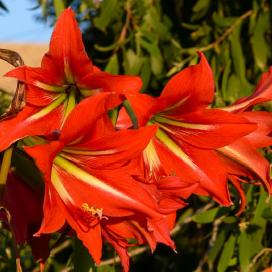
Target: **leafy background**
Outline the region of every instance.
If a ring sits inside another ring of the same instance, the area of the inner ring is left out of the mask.
[[[205,52],[213,71],[216,84],[214,106],[222,106],[230,104],[238,98],[249,94],[254,89],[262,72],[266,71],[271,64],[272,52],[272,2],[268,0],[194,0],[190,1],[180,0],[80,0],[31,0],[43,8],[39,19],[48,20],[53,24],[63,9],[71,5],[76,12],[82,30],[86,49],[95,64],[105,70],[115,74],[122,73],[140,75],[144,81],[143,91],[158,96],[164,85],[171,76],[185,67],[198,62],[197,51]],[[190,205],[180,212],[173,234],[177,247],[177,254],[163,246],[159,246],[153,255],[145,248],[132,248],[131,271],[198,271],[229,271],[256,272],[272,266],[272,202],[262,188],[244,185],[247,197],[247,206],[242,216],[236,217],[235,213],[239,206],[239,197],[233,192],[234,207],[229,208],[221,207],[208,198],[192,197],[189,200]],[[68,238],[54,246],[59,238],[56,234],[52,239],[52,250],[45,271],[120,271],[120,266],[111,248],[106,246],[101,267],[94,267],[81,242]],[[1,240],[0,251],[0,271],[15,271],[14,255],[9,232],[1,228],[0,233]],[[34,260],[28,246],[22,246],[20,250],[24,271],[38,271],[38,267]],[[7,105],[8,96],[1,93],[1,110]],[[268,159],[272,159],[271,149],[267,148],[264,152]],[[0,2],[1,12],[5,12],[5,0]],[[270,110],[272,105],[268,103],[260,108]],[[26,160],[27,167],[31,167]]]

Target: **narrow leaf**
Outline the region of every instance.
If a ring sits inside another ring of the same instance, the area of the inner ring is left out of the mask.
[[[193,218],[194,221],[198,223],[204,224],[213,222],[216,217],[217,214],[219,209],[218,207],[214,208],[213,208],[209,210],[196,214]]]
[[[225,244],[221,255],[219,260],[217,269],[218,272],[222,272],[226,271],[226,270],[233,255],[236,241],[236,239],[234,235],[231,235],[228,240]]]

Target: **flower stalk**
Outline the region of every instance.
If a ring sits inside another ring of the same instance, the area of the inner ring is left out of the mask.
[[[6,183],[8,174],[10,168],[12,155],[13,150],[13,146],[9,147],[4,153],[2,162],[0,172],[0,197],[2,197],[4,191],[4,187]]]
[[[138,129],[139,125],[138,127],[138,121],[134,111],[129,101],[128,100],[124,100],[126,101],[123,101],[123,105],[132,122],[133,126],[134,129]]]

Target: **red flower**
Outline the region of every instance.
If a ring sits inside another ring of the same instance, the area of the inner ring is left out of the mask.
[[[214,94],[214,85],[212,72],[203,54],[200,54],[201,59],[199,64],[189,67],[176,75],[168,82],[159,98],[153,98],[146,95],[132,94],[127,96],[131,103],[137,115],[140,125],[152,124],[156,124],[158,128],[156,135],[151,141],[143,154],[144,167],[147,175],[158,180],[162,176],[175,175],[190,183],[199,183],[199,187],[195,191],[195,193],[212,195],[214,199],[224,205],[229,205],[231,203],[227,186],[227,174],[223,159],[218,155],[217,150],[227,145],[248,134],[256,129],[256,124],[252,123],[241,115],[227,112],[220,109],[209,109],[208,107],[212,102]],[[123,120],[126,124],[128,120]],[[142,105],[146,105],[144,109]]]
[[[108,108],[113,107],[121,102],[123,92],[133,91],[137,91],[141,88],[142,82],[138,77],[132,76],[118,76],[103,72],[93,65],[85,52],[79,27],[77,25],[73,11],[69,8],[63,12],[56,24],[51,40],[49,50],[42,59],[41,67],[35,68],[24,66],[15,69],[8,73],[7,76],[14,77],[26,84],[26,107],[14,118],[0,122],[0,150],[4,150],[12,143],[24,137],[35,135],[45,135],[53,130],[60,129],[64,121],[77,102],[86,97],[97,95],[104,92],[109,92],[113,94],[111,100],[109,101]]]
[[[3,204],[7,209],[11,216],[11,220],[10,224],[14,234],[15,241],[19,244],[23,244],[26,242],[31,246],[34,257],[42,263],[48,258],[49,254],[49,242],[50,236],[46,235],[39,237],[33,237],[33,234],[37,231],[42,220],[42,195],[37,191],[35,191],[28,186],[16,176],[10,172],[5,189],[3,199]]]
[[[252,180],[261,180],[267,190],[271,193],[272,184],[270,178],[269,172],[270,170],[269,162],[255,149],[266,147],[272,145],[272,113],[261,111],[250,111],[254,106],[260,103],[266,102],[272,100],[272,70],[270,67],[270,70],[262,75],[261,79],[252,95],[244,98],[240,99],[232,105],[222,110],[231,112],[236,112],[248,120],[257,124],[257,129],[251,133],[229,145],[219,149],[218,150],[225,162],[226,168],[229,174],[229,178],[240,194],[241,198],[241,206],[239,212],[242,212],[246,200],[241,183],[247,182],[247,179],[242,177],[248,177]]]
[[[130,245],[128,238],[133,238],[137,240],[136,244],[149,243],[153,250],[157,242],[161,242],[175,248],[169,236],[169,229],[173,224],[173,220],[167,221],[178,208],[182,207],[186,204],[177,198],[175,190],[182,189],[180,185],[176,186],[174,179],[168,183],[173,185],[167,188],[162,184],[157,186],[140,182],[132,178],[135,166],[128,162],[140,154],[156,131],[156,126],[151,126],[137,130],[129,130],[116,132],[110,130],[105,134],[98,121],[98,128],[96,121],[105,110],[109,97],[109,93],[84,100],[71,112],[64,124],[58,141],[53,141],[46,144],[32,147],[25,147],[25,151],[33,158],[44,176],[45,184],[44,217],[41,227],[37,234],[54,232],[60,229],[66,220],[75,231],[77,235],[89,250],[96,263],[100,263],[102,240],[101,235],[115,247],[122,260],[126,271],[128,267],[128,258],[126,250]],[[191,188],[184,187],[184,197],[191,193]],[[89,116],[89,118],[79,118],[82,116]]]

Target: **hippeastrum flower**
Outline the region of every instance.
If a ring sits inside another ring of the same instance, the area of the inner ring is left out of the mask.
[[[175,186],[175,180],[168,182],[173,186],[167,189],[163,184],[158,187],[137,181],[132,176],[134,166],[128,162],[140,154],[156,131],[156,126],[150,126],[136,130],[111,131],[105,134],[103,129],[97,129],[96,123],[98,118],[105,110],[110,95],[105,93],[99,96],[88,98],[79,103],[67,118],[60,133],[59,140],[30,147],[25,147],[25,151],[35,160],[36,164],[43,174],[45,182],[44,215],[42,225],[36,235],[58,231],[66,221],[74,229],[78,237],[89,250],[96,263],[100,262],[102,242],[101,235],[112,244],[120,255],[126,272],[128,268],[128,257],[126,251],[127,247],[131,245],[128,239],[133,238],[137,240],[136,244],[149,243],[153,250],[157,242],[161,242],[175,248],[169,236],[169,229],[173,224],[173,213],[179,208],[185,206],[184,202],[177,198],[175,190],[182,190],[181,186]],[[193,188],[184,187],[184,197],[189,195]],[[79,116],[90,116],[81,120]]]
[[[230,180],[241,196],[241,205],[238,213],[242,213],[246,200],[241,183],[245,183],[248,182],[248,178],[251,180],[260,180],[266,187],[267,191],[271,193],[271,189],[272,185],[269,173],[270,169],[269,162],[255,149],[271,146],[272,144],[272,113],[261,111],[250,111],[255,105],[272,100],[272,71],[271,67],[270,70],[262,75],[261,79],[252,95],[238,100],[232,105],[222,109],[229,112],[239,112],[241,116],[257,124],[257,129],[251,133],[234,142],[227,146],[218,149],[218,152],[225,161],[225,165],[228,172]]]
[[[137,91],[141,88],[142,83],[139,77],[133,76],[122,76],[114,75],[101,71],[96,67],[92,63],[85,52],[80,30],[75,19],[72,9],[69,8],[62,13],[57,22],[51,39],[49,51],[44,56],[42,60],[41,67],[35,68],[24,66],[19,67],[7,73],[7,76],[13,77],[26,84],[26,107],[14,118],[2,121],[0,125],[0,150],[4,150],[12,143],[26,136],[39,135],[45,135],[53,130],[60,129],[64,121],[77,102],[87,97],[98,95],[104,92],[109,92],[113,94],[111,100],[109,101],[108,108],[114,107],[120,103],[122,98],[122,93]]]
[[[242,112],[253,107],[254,106],[261,103],[267,102],[272,100],[272,67],[270,67],[268,71],[262,74],[261,79],[260,79],[255,90],[252,95],[239,99],[232,105],[222,109],[226,110],[224,111],[235,112]]]
[[[42,220],[42,204],[43,198],[41,194],[37,191],[35,191],[24,183],[22,180],[10,172],[8,176],[7,182],[4,193],[3,198],[3,204],[10,214],[10,226],[12,229],[16,243],[20,244],[24,244],[26,242],[31,246],[34,257],[39,261],[42,268],[44,261],[49,257],[49,243],[50,235],[43,235],[40,237],[33,237],[33,234],[37,231]]]
[[[146,95],[132,94],[126,96],[129,99],[141,126],[155,124],[159,127],[156,134],[152,139],[143,153],[143,162],[146,175],[153,179],[159,179],[163,176],[177,176],[191,184],[200,182],[195,192],[200,194],[211,195],[219,202],[224,205],[228,205],[231,203],[227,186],[227,175],[222,158],[218,155],[216,150],[230,144],[240,138],[248,134],[256,129],[256,124],[250,122],[243,116],[218,109],[211,109],[207,107],[212,103],[214,95],[214,84],[212,72],[204,55],[200,53],[200,60],[199,64],[189,67],[174,76],[167,84],[158,98],[154,98]],[[126,118],[119,121],[119,126],[128,125]],[[146,105],[144,109],[142,105]]]

